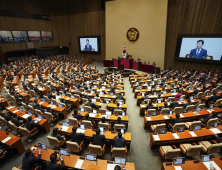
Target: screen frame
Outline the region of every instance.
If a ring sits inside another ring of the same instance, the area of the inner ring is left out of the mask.
[[[215,64],[219,65],[217,64],[222,64],[222,60],[210,60],[198,59],[188,58],[190,59],[184,58],[179,57],[180,52],[181,48],[182,39],[185,38],[222,38],[222,34],[179,34],[177,38],[177,42],[176,47],[174,60],[177,61],[182,61],[189,62],[200,63]]]
[[[101,47],[100,36],[98,35],[94,35],[96,36],[78,36],[78,40],[79,50],[80,53],[91,54],[101,54]],[[96,51],[92,52],[94,51],[82,51],[81,49],[80,42],[80,38],[97,38],[97,43],[98,49],[97,53]]]

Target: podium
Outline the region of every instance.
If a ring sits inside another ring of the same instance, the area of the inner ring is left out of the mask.
[[[124,66],[124,68],[128,69],[132,69],[133,67],[133,60],[131,59],[125,59],[121,58],[120,60],[120,64],[123,64]]]
[[[113,59],[113,65],[114,67],[118,67],[119,63],[119,60],[117,59]]]
[[[142,68],[142,62],[140,62],[134,61],[133,64],[133,69],[136,70],[140,70],[141,72]]]

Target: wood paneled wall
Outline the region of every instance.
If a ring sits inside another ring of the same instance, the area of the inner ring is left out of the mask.
[[[198,69],[209,68],[207,69],[217,68],[221,69],[221,65],[205,64],[201,63],[197,63],[178,61],[174,61],[175,52],[176,48],[177,40],[179,34],[222,34],[222,0],[168,0],[168,7],[167,24],[166,37],[165,60],[165,69],[170,68],[170,67],[175,69],[188,68],[196,67]]]
[[[12,0],[3,1],[5,0],[0,0],[0,9],[16,11],[28,13],[41,14],[47,14],[51,16],[51,21],[18,18],[6,17],[0,16],[0,30],[48,30],[53,32],[54,41],[50,42],[35,42],[34,44],[35,48],[50,46],[68,46],[68,44],[71,40],[71,45],[69,45],[69,50],[71,54],[77,54],[82,55],[96,59],[98,61],[102,61],[105,57],[105,11],[101,9],[100,0],[67,0],[63,1],[57,0],[47,0],[49,1],[41,0],[20,0],[16,1]],[[80,54],[78,44],[78,36],[85,36],[89,36],[96,35],[100,35],[101,41],[101,54]],[[22,49],[27,49],[26,43],[18,43],[16,44],[2,44],[2,50],[3,52]]]

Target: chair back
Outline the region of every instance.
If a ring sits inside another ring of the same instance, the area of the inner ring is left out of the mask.
[[[177,128],[184,127],[185,129],[185,123],[175,123],[173,127],[173,131],[176,132],[177,130]]]
[[[8,121],[9,125],[12,129],[13,130],[17,132],[18,132],[18,129],[16,125],[10,121],[9,122]]]
[[[30,132],[27,128],[23,127],[19,127],[19,131],[20,130],[22,135],[24,136],[31,137]]]
[[[195,106],[193,105],[189,105],[185,108],[189,111],[193,111]]]
[[[220,107],[222,104],[222,99],[218,99],[215,103],[214,106],[216,107]]]
[[[30,105],[28,105],[29,110],[33,113],[35,113],[35,112],[34,108]]]
[[[44,115],[45,113],[45,118],[48,120],[52,121],[53,119],[53,115],[49,112],[45,112]]]
[[[4,125],[8,126],[8,122],[4,117],[0,116],[0,119]]]
[[[222,143],[218,143],[216,144],[212,144],[212,145],[208,147],[208,149],[207,153],[209,154],[216,153],[220,152],[222,145]]]
[[[47,96],[43,95],[43,97],[47,103],[49,102],[49,98]]]
[[[165,115],[168,113],[166,112],[171,110],[168,108],[165,108],[161,109],[161,110],[160,114]]]
[[[196,97],[197,99],[201,99],[203,95],[203,92],[198,92],[197,96]]]
[[[75,95],[73,96],[79,100],[80,98],[81,97],[77,94],[73,94]]]
[[[119,112],[123,112],[121,111],[123,110],[117,109],[113,111],[113,113],[115,116],[119,116]]]
[[[70,99],[71,97],[71,93],[67,92],[66,94]]]
[[[97,145],[89,144],[88,150],[89,148],[89,154],[94,154],[98,156],[102,156],[102,150],[101,146]]]
[[[158,133],[158,130],[161,129],[166,128],[166,124],[164,123],[160,124],[158,124],[156,125],[154,133]]]
[[[40,110],[36,109],[35,108],[35,113],[38,114],[43,115],[43,114]]]
[[[48,136],[47,136],[49,144],[51,145],[59,148],[60,147],[59,142],[59,141],[56,137]]]
[[[175,113],[182,113],[182,111],[183,107],[175,107],[174,110]]]
[[[219,118],[212,118],[208,120],[207,124],[207,128],[211,128],[211,124],[213,123],[217,123],[218,119]]]
[[[89,100],[86,98],[82,98],[83,105],[84,104]]]
[[[201,152],[202,146],[200,145],[191,145],[187,150],[186,156],[195,156],[200,155],[200,150]]]
[[[120,147],[116,148],[118,147],[113,147],[112,152],[112,157],[117,157],[126,158],[126,149],[127,148],[123,147],[118,148]]]
[[[27,110],[28,110],[28,108],[26,104],[22,102],[21,102],[24,109]]]
[[[67,149],[72,152],[79,153],[80,151],[78,143],[69,141],[66,141]]]
[[[152,116],[152,112],[156,112],[156,109],[148,109],[147,113],[148,114],[146,115],[151,117]]]
[[[98,123],[98,127],[104,127],[105,129],[105,131],[109,131],[109,124],[107,123]]]
[[[13,167],[12,170],[22,170],[16,167]]]
[[[201,109],[204,109],[205,107],[205,103],[204,104],[200,104],[196,107],[198,108],[199,107],[201,107]]]
[[[99,114],[100,112],[103,116],[105,114],[107,110],[102,108],[99,108]]]
[[[125,129],[125,125],[121,124],[115,124],[114,127],[114,131],[117,132],[117,129]]]
[[[192,131],[194,130],[194,126],[201,125],[201,121],[194,121],[196,122],[191,122],[190,127],[189,125],[189,130],[193,130]]]
[[[69,125],[71,126],[78,127],[78,120],[76,118],[70,117],[69,120]]]
[[[85,125],[86,127],[86,129],[92,129],[92,122],[91,121],[83,120],[82,120],[81,124]]]

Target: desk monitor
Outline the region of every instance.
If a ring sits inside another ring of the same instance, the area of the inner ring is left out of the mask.
[[[166,134],[166,130],[167,132],[166,128],[161,128],[163,129],[158,129],[158,134]]]
[[[65,96],[65,93],[62,93],[62,96]]]
[[[173,111],[171,110],[169,111],[167,111],[167,115],[172,115],[173,113]]]
[[[207,162],[212,160],[212,154],[208,154],[210,155],[201,155],[201,162]]]
[[[106,103],[109,104],[109,100],[106,100]]]
[[[182,109],[182,113],[187,113],[188,111],[188,109],[184,109],[186,108]]]
[[[102,95],[105,93],[103,92],[98,93],[101,95]]]
[[[81,124],[80,123],[79,128],[85,130],[86,129],[86,125]]]
[[[104,133],[105,133],[105,127],[99,127],[100,131]]]
[[[142,86],[139,86],[138,89],[141,90],[142,90]]]
[[[141,93],[141,94],[144,98],[145,94],[145,93]]]
[[[190,100],[193,100],[194,98],[194,96],[190,96]]]
[[[201,111],[202,109],[203,108],[200,107],[196,108],[196,111]]]
[[[96,114],[98,113],[98,110],[93,110],[93,113]]]
[[[54,91],[55,94],[57,94],[57,91]]]
[[[21,106],[19,109],[22,113],[23,109]]]
[[[191,88],[191,87],[189,87],[188,89],[190,92]]]
[[[27,114],[32,115],[32,112],[30,111],[27,112],[29,113]]]
[[[179,158],[174,158],[173,161],[174,165],[186,164],[185,163],[185,157],[181,157]]]
[[[151,86],[146,87],[149,89],[147,90],[151,90]]]
[[[157,116],[157,112],[151,112],[151,116]]]
[[[70,155],[68,151],[69,150],[64,149],[60,149],[60,155],[70,156],[68,155]]]
[[[75,91],[78,91],[78,88],[75,88]]]
[[[168,84],[166,84],[165,87],[166,89],[168,86]]]
[[[107,115],[111,116],[112,114],[112,112],[110,111],[106,111],[106,115]]]
[[[47,145],[46,145],[42,143],[38,143],[39,149],[47,150]]]
[[[119,116],[125,116],[125,112],[119,112]]]
[[[85,109],[84,108],[80,108],[80,112],[85,112]]]
[[[39,100],[39,96],[37,96],[36,99]]]
[[[91,100],[93,104],[94,103],[96,102],[96,99],[93,99]]]
[[[211,123],[211,128],[217,128],[218,126],[217,122],[213,123]]]
[[[63,108],[63,105],[59,103],[58,106],[58,107]]]
[[[214,109],[214,105],[209,105],[209,109]]]
[[[167,91],[165,90],[164,89],[163,94],[167,94]]]
[[[153,95],[156,95],[156,92],[153,92]]]
[[[110,92],[109,95],[113,96],[115,94],[112,92]]]
[[[65,126],[69,127],[69,122],[63,121],[62,124],[63,122],[63,126]]]
[[[202,129],[202,125],[194,125],[194,131],[201,130]]]
[[[178,100],[183,101],[184,101],[184,98],[181,98]]]
[[[143,102],[146,104],[147,104],[150,102],[148,101]]]
[[[177,133],[182,132],[186,131],[185,130],[185,128],[183,127],[178,127],[177,129]]]
[[[76,97],[74,95],[70,95],[72,96],[70,97],[74,99]]]
[[[44,102],[46,102],[46,100],[44,99],[41,100]]]
[[[158,104],[162,103],[162,100],[157,100]]]
[[[0,125],[0,131],[2,131],[2,127]]]
[[[126,158],[115,157],[114,160],[114,164],[125,165],[126,165]]]
[[[91,94],[94,94],[96,92],[92,90],[91,89]]]
[[[121,106],[123,103],[123,101],[117,101],[117,104],[118,102]]]
[[[155,87],[158,89],[161,87],[158,85]]]
[[[103,86],[102,85],[102,89],[105,89],[107,87]]]
[[[54,105],[53,101],[50,101],[50,104],[53,105]]]
[[[173,93],[176,93],[177,92],[175,88],[173,91]]]
[[[120,133],[125,134],[125,129],[117,129],[117,132],[122,132]]]
[[[86,160],[93,161],[97,161],[97,156],[93,154],[86,154]]]
[[[39,119],[43,120],[43,116],[39,114],[38,115],[38,119]]]

